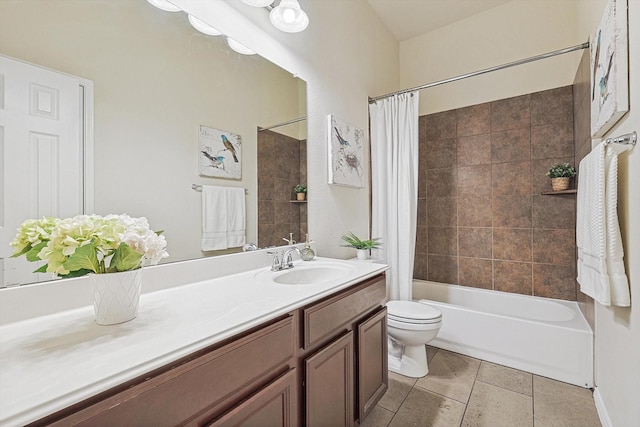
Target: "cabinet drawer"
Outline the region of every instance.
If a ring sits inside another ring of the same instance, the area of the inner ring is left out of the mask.
[[[289,317],[275,323],[158,375],[59,421],[53,425],[111,426],[173,426],[187,422],[200,414],[214,414],[219,413],[289,369],[294,355],[294,341],[295,331],[293,317]]]
[[[384,305],[386,297],[386,284],[384,275],[380,275],[367,280],[356,286],[327,299],[303,309],[303,321],[304,349],[308,349],[338,334],[349,327],[355,320],[379,306]]]
[[[292,369],[286,373],[216,420],[206,424],[206,427],[233,427],[237,426],[248,427],[291,427],[295,425],[297,417],[297,383],[296,370]]]

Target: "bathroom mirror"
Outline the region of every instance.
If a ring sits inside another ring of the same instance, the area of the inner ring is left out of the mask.
[[[191,188],[194,184],[241,187],[246,189],[246,234],[248,242],[258,242],[258,155],[258,127],[265,127],[306,116],[306,83],[257,55],[241,55],[230,49],[224,36],[209,36],[199,32],[190,25],[186,14],[165,12],[142,0],[59,0],[52,2],[33,0],[3,0],[0,4],[0,54],[92,81],[94,99],[93,128],[93,212],[104,215],[126,213],[134,217],[146,216],[153,230],[164,230],[170,255],[167,263],[237,251],[241,248],[218,252],[201,252],[201,193]],[[201,126],[235,134],[241,143],[241,178],[233,179],[203,176],[200,169],[200,147],[199,134]],[[306,120],[268,131],[299,141],[306,141]],[[7,224],[2,238],[3,254],[11,254],[8,244],[13,238],[16,225]],[[292,193],[292,188],[276,189],[281,193]],[[303,225],[307,222],[305,209],[303,218],[297,215]],[[32,272],[38,265],[29,262],[28,267]],[[267,226],[271,233],[281,231]],[[42,216],[37,212],[27,217]],[[274,186],[280,181],[268,181]]]

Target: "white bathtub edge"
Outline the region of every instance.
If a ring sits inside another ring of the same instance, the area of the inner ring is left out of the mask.
[[[535,320],[478,310],[477,308],[453,304],[436,300],[431,300],[426,303],[442,312],[443,322],[438,335],[429,345],[528,372],[545,377],[587,388],[593,388],[593,332],[575,303],[565,302],[566,307],[570,307],[575,316],[567,321],[557,321]],[[475,293],[475,289],[463,288],[425,281],[414,282],[414,288],[417,283],[425,291],[432,290],[436,298],[446,286],[446,296],[456,300],[456,292],[464,291],[466,295],[489,296],[506,305],[513,301],[509,299],[503,301],[502,297],[512,298],[506,293]],[[542,300],[537,297],[527,297],[526,304],[535,304]],[[459,302],[475,302],[475,296],[470,299],[458,299]],[[423,293],[422,298],[430,296]]]

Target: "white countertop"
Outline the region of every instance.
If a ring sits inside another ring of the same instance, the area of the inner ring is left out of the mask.
[[[111,326],[99,326],[94,321],[93,306],[88,306],[10,323],[0,327],[0,426],[17,426],[34,421],[194,352],[382,272],[389,267],[380,264],[318,258],[318,262],[327,261],[348,264],[354,272],[340,279],[313,285],[283,285],[253,278],[263,268],[142,294],[137,318],[129,322]],[[304,263],[297,261],[296,265],[312,265],[315,261]]]

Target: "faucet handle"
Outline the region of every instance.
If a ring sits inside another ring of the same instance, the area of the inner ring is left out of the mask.
[[[290,245],[296,244],[296,242],[297,241],[293,240],[293,233],[289,233],[289,238],[283,238],[281,239],[285,241]]]
[[[292,255],[290,250],[289,249],[286,253],[286,256],[283,255],[283,258],[281,263],[283,268],[292,268],[293,266],[293,260]]]
[[[273,256],[271,271],[278,271],[281,269],[282,265],[280,261],[279,256],[280,255],[278,251],[268,251],[267,254]]]

